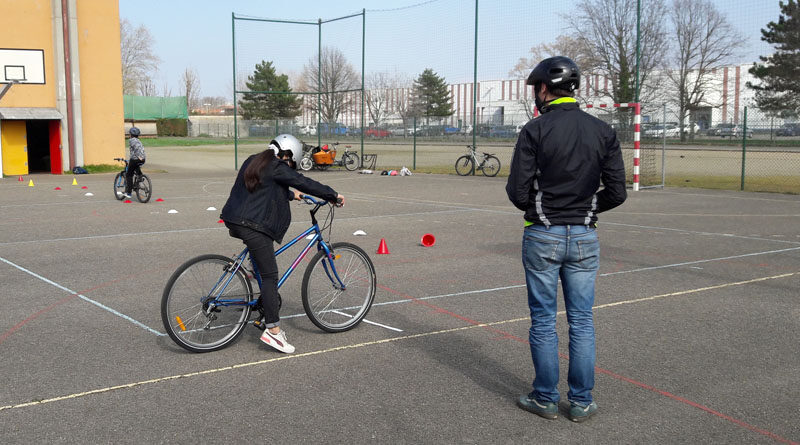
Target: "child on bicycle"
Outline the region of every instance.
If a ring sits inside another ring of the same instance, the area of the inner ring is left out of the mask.
[[[126,198],[131,198],[131,194],[133,185],[133,178],[135,171],[141,173],[141,165],[145,164],[146,156],[144,148],[139,138],[140,134],[140,131],[137,127],[133,126],[129,131],[130,136],[129,145],[130,158],[126,173],[125,191],[123,195]]]
[[[265,329],[260,340],[281,352],[290,353],[295,352],[295,347],[288,343],[285,331],[281,330],[279,322],[281,299],[277,288],[278,272],[273,243],[282,241],[291,221],[289,201],[300,200],[300,193],[289,189],[291,187],[333,203],[344,204],[344,197],[330,187],[308,178],[295,171],[302,157],[302,143],[292,135],[282,134],[271,141],[269,147],[260,153],[251,156],[243,163],[220,216],[229,230],[231,236],[242,240],[247,247],[258,269],[262,280],[261,291],[258,304],[262,315]]]

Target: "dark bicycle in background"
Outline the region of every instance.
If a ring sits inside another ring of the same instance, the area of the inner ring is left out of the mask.
[[[130,192],[135,193],[138,202],[145,203],[150,200],[152,193],[152,186],[150,178],[146,174],[142,173],[139,167],[134,171],[133,180],[133,185]],[[115,161],[124,162],[125,166],[121,172],[117,173],[114,179],[114,195],[117,200],[123,200],[126,186],[126,174],[129,164],[128,160],[123,158],[114,158]]]

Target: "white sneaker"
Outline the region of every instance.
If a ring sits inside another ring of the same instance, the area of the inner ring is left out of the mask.
[[[260,339],[261,341],[270,346],[281,352],[286,353],[292,353],[295,351],[295,347],[288,343],[285,331],[283,330],[276,334],[269,333],[269,329],[265,329]]]

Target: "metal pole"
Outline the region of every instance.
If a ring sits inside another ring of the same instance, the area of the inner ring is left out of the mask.
[[[318,146],[321,146],[321,93],[322,95],[321,86],[322,57],[322,48],[321,31],[322,21],[320,17],[318,20],[318,95],[317,126]]]
[[[666,162],[666,129],[664,129],[662,141],[662,190],[665,186]],[[663,124],[665,128],[666,122],[666,102],[663,105]]]
[[[635,95],[634,102],[639,102],[640,84],[639,86],[640,70],[640,29],[641,7],[641,0],[637,0],[637,14],[636,37],[636,50],[635,89]]]
[[[474,65],[473,70],[474,74],[473,85],[472,122],[472,144],[475,149],[476,147],[476,128],[477,130],[476,118],[477,86],[477,77],[478,39],[478,15],[479,9],[478,0],[475,0],[475,18],[474,41]]]
[[[236,67],[236,57],[235,34],[235,14],[232,12],[232,43],[233,65],[233,94],[234,116],[234,169],[238,171],[238,124],[237,117],[238,113],[237,96]]]
[[[364,135],[365,113],[364,105],[365,107],[365,8],[362,8],[362,70],[361,107],[361,153],[359,165],[363,162],[364,152]]]
[[[415,115],[413,118],[413,160],[412,169],[416,170],[416,145],[417,123],[417,119]]]
[[[745,177],[745,167],[746,147],[747,125],[747,106],[744,107],[743,124],[742,147],[742,160],[740,190],[744,191]]]

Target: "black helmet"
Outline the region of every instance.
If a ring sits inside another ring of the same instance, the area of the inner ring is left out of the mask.
[[[130,136],[133,137],[139,137],[140,135],[140,131],[137,127],[133,126],[129,131]]]
[[[570,92],[579,89],[580,85],[580,71],[576,63],[567,57],[559,56],[543,59],[532,71],[527,79],[526,84],[538,86],[539,82],[547,85],[549,90],[556,89],[562,89]]]

